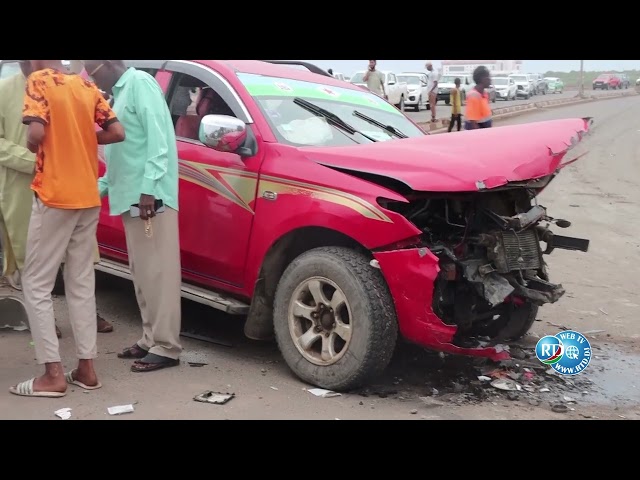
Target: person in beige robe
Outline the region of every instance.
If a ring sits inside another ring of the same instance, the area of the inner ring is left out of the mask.
[[[2,275],[13,288],[20,289],[20,272],[23,267],[26,251],[27,234],[33,197],[33,191],[29,188],[33,178],[35,165],[35,155],[26,148],[27,127],[22,124],[22,114],[23,100],[26,84],[26,77],[30,72],[29,62],[21,62],[22,73],[0,80],[0,228],[2,236],[3,260]]]
[[[20,61],[22,73],[0,80],[0,229],[3,264],[0,279],[4,278],[14,289],[21,290],[20,272],[24,265],[28,229],[34,193],[31,188],[35,167],[35,155],[26,148],[27,126],[22,123],[22,110],[27,77],[31,72],[30,61]],[[97,328],[99,333],[107,333],[113,331],[113,326],[98,314],[97,319]],[[62,334],[56,325],[56,334],[60,338]],[[99,254],[96,250],[96,262],[99,261]]]

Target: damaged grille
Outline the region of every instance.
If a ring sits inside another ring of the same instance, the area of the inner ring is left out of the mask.
[[[535,230],[531,229],[517,233],[513,232],[500,232],[501,242],[504,247],[505,263],[506,269],[505,273],[516,270],[536,270],[541,267],[540,248],[538,237]]]

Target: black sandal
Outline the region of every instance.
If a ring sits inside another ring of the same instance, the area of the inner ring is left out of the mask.
[[[118,358],[131,359],[135,358],[136,359],[141,359],[148,355],[148,351],[143,349],[139,345],[135,344],[134,345],[123,350],[122,353],[118,353],[117,356]]]
[[[166,357],[161,356],[151,353],[150,353],[144,357],[144,358],[133,363],[131,367],[131,372],[143,372],[152,371],[175,366],[179,365],[180,361],[177,359],[173,359]]]

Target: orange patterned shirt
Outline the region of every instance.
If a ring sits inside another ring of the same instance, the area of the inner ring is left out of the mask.
[[[96,122],[103,129],[118,119],[95,85],[77,75],[64,73],[53,69],[44,69],[32,73],[28,78],[24,100],[23,123],[39,122],[45,126],[45,136],[37,151],[35,175],[31,187],[37,194],[42,203],[50,207],[65,209],[81,209],[101,206],[97,183],[98,177],[98,146],[95,126]]]

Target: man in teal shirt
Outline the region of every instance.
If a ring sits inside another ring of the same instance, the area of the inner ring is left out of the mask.
[[[181,325],[181,272],[178,217],[178,160],[174,126],[162,89],[152,76],[134,68],[127,68],[122,60],[86,60],[85,66],[88,76],[105,92],[114,96],[113,109],[127,133],[125,142],[105,146],[106,173],[98,182],[101,196],[109,195],[110,215],[122,217],[125,230],[129,262],[142,319],[143,337],[132,346],[123,350],[118,357],[137,359],[130,369],[135,372],[145,372],[178,365],[182,349],[179,340]],[[139,216],[131,216],[130,211],[133,205],[139,208]],[[165,211],[156,212],[157,201],[162,201]]]

